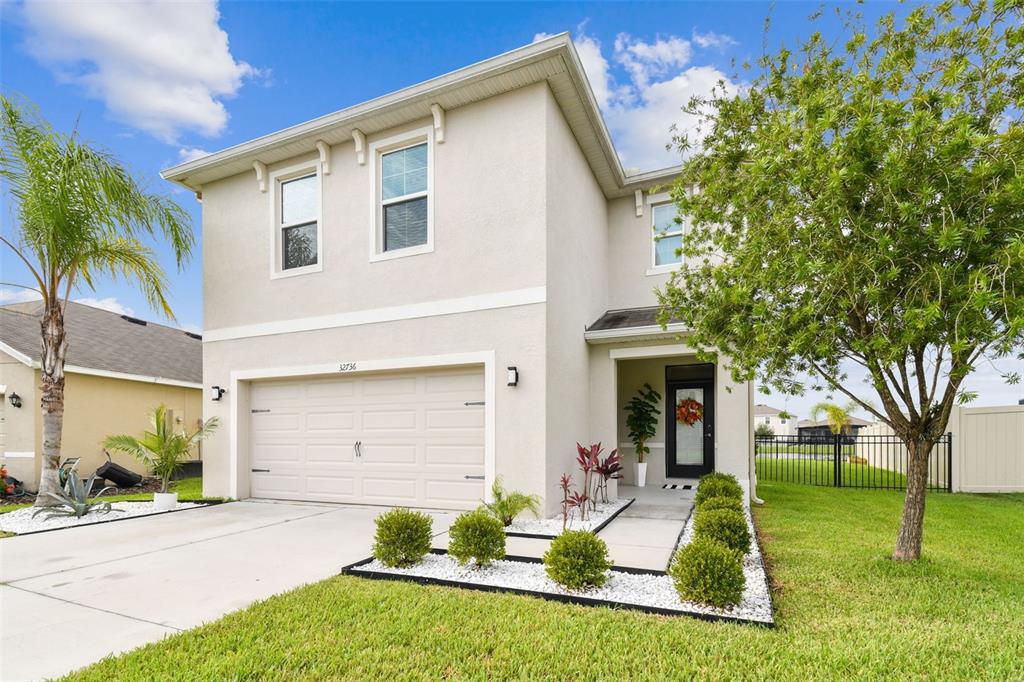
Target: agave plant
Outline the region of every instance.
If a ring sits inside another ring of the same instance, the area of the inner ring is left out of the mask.
[[[113,509],[108,501],[95,500],[109,490],[115,490],[112,486],[105,487],[90,501],[89,496],[96,478],[95,473],[90,476],[87,481],[82,481],[76,472],[69,471],[65,486],[59,493],[45,492],[54,502],[56,506],[41,507],[33,513],[33,518],[42,513],[47,513],[46,519],[63,516],[71,516],[79,518],[93,512],[100,513],[108,513],[114,511],[124,511]]]
[[[536,518],[540,510],[540,498],[536,495],[531,495],[514,491],[505,491],[501,484],[501,478],[499,475],[492,484],[492,493],[493,501],[483,503],[485,509],[502,522],[504,526],[509,526],[519,514],[525,511],[530,511]]]

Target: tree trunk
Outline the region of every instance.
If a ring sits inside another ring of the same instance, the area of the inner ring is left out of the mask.
[[[928,457],[933,444],[923,439],[907,441],[908,455],[907,488],[902,516],[892,559],[899,561],[913,561],[920,558],[923,533]]]
[[[62,308],[59,301],[47,301],[41,322],[42,338],[41,381],[42,397],[41,403],[42,415],[42,465],[38,494],[34,505],[38,507],[53,506],[57,502],[49,495],[58,493],[61,489],[58,473],[60,464],[65,382],[64,369],[67,346]]]

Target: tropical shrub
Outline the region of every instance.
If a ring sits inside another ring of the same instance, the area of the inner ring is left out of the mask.
[[[719,541],[731,548],[745,554],[751,547],[751,537],[744,513],[728,509],[718,509],[707,511],[699,509],[696,514],[694,525],[694,532],[697,537],[708,537]]]
[[[505,491],[501,484],[501,479],[499,475],[492,484],[492,493],[493,501],[483,503],[485,509],[501,522],[503,526],[510,526],[515,518],[523,512],[528,511],[534,516],[538,516],[540,508],[540,496],[513,491]]]
[[[695,504],[699,508],[704,500],[719,496],[733,497],[742,501],[744,493],[736,478],[731,475],[716,472],[703,476],[700,480],[695,497]]]
[[[603,585],[607,578],[607,572],[613,564],[608,557],[607,544],[593,533],[586,531],[566,531],[556,537],[543,557],[546,573],[555,582],[569,589],[579,589]]]
[[[496,560],[502,559],[505,555],[506,537],[504,527],[498,518],[483,509],[462,514],[453,523],[449,531],[450,539],[447,553],[463,565],[474,559],[476,566],[485,566]]]
[[[112,511],[123,511],[112,509],[111,504],[105,501],[101,502],[94,499],[88,499],[96,479],[96,474],[91,475],[88,480],[83,482],[75,471],[70,471],[64,488],[58,493],[48,492],[42,493],[50,498],[50,506],[40,507],[33,513],[33,517],[45,512],[47,520],[55,517],[64,516],[82,517],[92,512],[101,513],[108,513]],[[97,498],[109,490],[113,490],[112,485],[102,489],[95,497]]]
[[[742,500],[733,497],[723,496],[705,498],[699,509],[700,513],[721,509],[726,509],[742,513],[744,510]]]
[[[649,454],[650,450],[646,443],[655,436],[658,420],[660,413],[659,407],[662,396],[646,382],[641,389],[637,389],[637,393],[627,404],[625,408],[627,413],[626,424],[629,431],[628,437],[634,446],[639,462],[643,464],[645,455]]]
[[[745,582],[741,554],[714,538],[698,536],[676,553],[668,572],[681,599],[722,608],[737,604],[741,600]]]
[[[599,477],[598,477],[595,488],[595,498],[599,494],[602,502],[608,503],[608,496],[607,492],[609,480],[617,480],[623,478],[622,472],[623,468],[622,464],[623,458],[617,449],[613,449],[605,459],[599,459],[595,470]]]
[[[432,533],[432,521],[429,515],[403,508],[395,508],[379,515],[375,520],[376,528],[373,549],[373,556],[388,567],[407,567],[420,562],[430,549]]]

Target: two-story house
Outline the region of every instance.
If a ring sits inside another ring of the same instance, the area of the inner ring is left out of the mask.
[[[754,409],[754,422],[755,429],[760,425],[764,425],[770,428],[775,436],[794,436],[797,432],[796,428],[797,420],[790,414],[785,411],[763,404],[755,404]]]
[[[648,486],[722,469],[747,482],[752,478],[752,394],[750,385],[733,385],[724,369],[697,361],[679,324],[664,330],[655,323],[655,291],[678,264],[679,226],[664,187],[673,180],[673,169],[629,175],[624,172],[571,41],[565,33],[367,102],[171,168],[163,176],[194,191],[203,205],[204,351],[205,417],[219,417],[223,427],[204,447],[204,493],[211,495],[387,504],[459,509],[475,507],[498,475],[507,487],[542,495],[548,513],[557,509],[559,476],[577,472],[575,444],[601,441],[608,450],[618,446],[632,459],[623,406],[645,381],[664,395],[661,423],[650,448]],[[677,423],[676,405],[689,397],[705,407],[701,423]]]

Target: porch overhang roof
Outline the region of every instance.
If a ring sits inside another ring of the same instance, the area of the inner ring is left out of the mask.
[[[584,338],[589,343],[609,343],[630,340],[646,340],[671,338],[688,331],[684,324],[677,320],[672,320],[664,327],[656,321],[660,308],[649,307],[609,310],[585,329]]]

